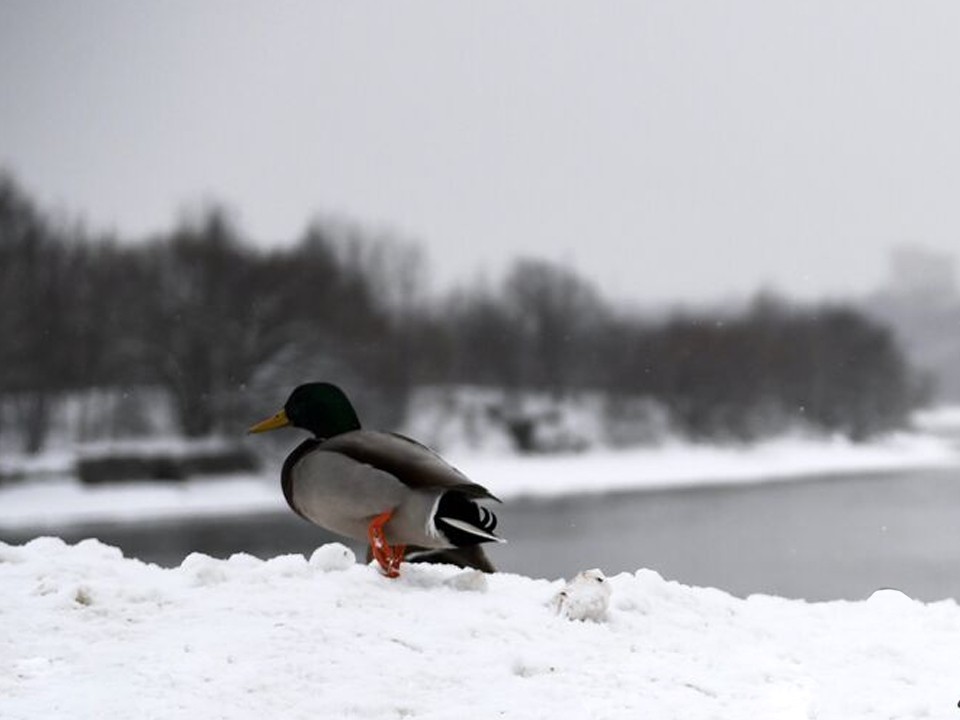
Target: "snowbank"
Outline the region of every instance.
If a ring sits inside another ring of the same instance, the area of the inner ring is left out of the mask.
[[[937,406],[918,411],[913,415],[912,422],[913,426],[924,432],[947,435],[956,438],[960,438],[960,406]]]
[[[960,453],[954,440],[917,434],[900,434],[860,445],[844,439],[818,439],[796,436],[746,446],[717,446],[675,442],[656,448],[541,456],[481,455],[450,456],[449,460],[504,500],[520,496],[547,496],[629,490],[644,490],[703,485],[780,481],[820,475],[879,472],[960,465]],[[0,487],[0,528],[56,528],[73,523],[137,520],[174,517],[235,515],[283,510],[286,506],[278,489],[279,468],[266,474],[173,483],[138,483],[86,487],[67,477]]]
[[[67,525],[108,521],[130,522],[150,519],[231,516],[282,510],[287,507],[276,480],[254,475],[210,480],[195,480],[177,483],[144,482],[95,486],[88,486],[69,478],[18,484],[0,488],[0,529],[39,528],[55,528]]]
[[[953,601],[924,605],[893,591],[881,591],[865,602],[812,604],[761,596],[740,600],[716,590],[681,586],[646,570],[607,579],[613,594],[606,622],[574,622],[557,613],[553,601],[563,584],[503,574],[484,577],[444,567],[404,566],[401,579],[389,582],[370,567],[353,564],[352,553],[337,544],[320,548],[309,561],[300,556],[281,556],[265,562],[243,555],[224,561],[191,554],[179,568],[165,569],[122,558],[118,550],[90,540],[70,547],[55,539],[41,539],[17,548],[0,543],[0,713],[5,720],[57,718],[319,718],[717,718],[917,718],[954,716],[960,691],[955,653],[960,645],[960,609]]]

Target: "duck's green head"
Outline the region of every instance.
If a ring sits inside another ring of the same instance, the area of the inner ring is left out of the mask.
[[[347,432],[360,429],[360,423],[353,406],[340,388],[330,383],[317,382],[300,385],[291,393],[282,410],[273,416],[249,428],[249,433],[259,433],[287,426],[293,426],[307,430],[320,438],[327,438]]]

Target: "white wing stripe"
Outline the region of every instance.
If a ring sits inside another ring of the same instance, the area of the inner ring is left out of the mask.
[[[443,521],[451,526],[456,528],[464,532],[493,541],[501,543],[506,542],[502,539],[470,524],[463,521],[446,517],[442,517]]]

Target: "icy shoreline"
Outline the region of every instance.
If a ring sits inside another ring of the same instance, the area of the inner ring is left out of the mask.
[[[53,538],[17,547],[0,544],[0,714],[11,720],[60,717],[110,719],[131,717],[446,718],[461,716],[519,718],[805,718],[836,719],[945,717],[956,712],[955,649],[960,643],[960,608],[952,601],[923,604],[894,591],[880,591],[866,601],[815,603],[761,596],[739,599],[718,590],[684,586],[646,570],[607,578],[613,595],[605,622],[572,621],[557,613],[552,601],[563,584],[506,574],[478,576],[447,567],[405,566],[401,579],[389,582],[372,567],[354,564],[352,553],[338,545],[323,546],[309,560],[296,554],[263,561],[241,554],[224,561],[191,554],[178,568],[166,569],[123,558],[118,550],[91,540],[71,547]]]
[[[816,476],[830,476],[960,466],[960,451],[952,439],[906,432],[865,444],[855,444],[843,439],[824,440],[795,436],[742,447],[701,445],[676,442],[654,448],[544,456],[449,456],[450,460],[475,481],[482,483],[504,500],[523,496],[550,497],[587,493],[657,490],[686,487],[791,481]],[[226,516],[284,511],[285,505],[277,486],[278,469],[266,473],[172,483],[131,483],[90,487],[66,477],[0,487],[0,529],[41,529],[96,522],[130,522],[147,519]]]

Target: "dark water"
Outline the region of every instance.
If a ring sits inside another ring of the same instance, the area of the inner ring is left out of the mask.
[[[582,569],[600,567],[609,574],[646,567],[683,583],[719,587],[740,596],[760,592],[814,600],[864,598],[880,587],[895,587],[921,600],[960,599],[960,469],[892,473],[867,477],[827,477],[800,482],[574,497],[552,500],[515,500],[499,508],[500,528],[510,543],[492,548],[490,554],[498,569],[550,578],[569,576]],[[122,548],[126,555],[165,565],[177,565],[188,552],[198,551],[222,558],[241,551],[263,557],[292,552],[307,554],[333,537],[289,513],[233,518],[85,526],[50,532],[72,542],[91,536]],[[21,543],[36,534],[0,532],[0,540]]]

